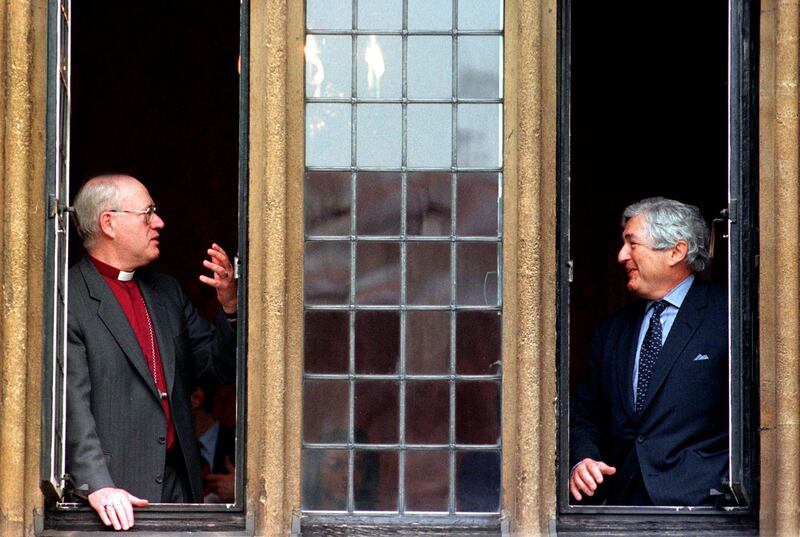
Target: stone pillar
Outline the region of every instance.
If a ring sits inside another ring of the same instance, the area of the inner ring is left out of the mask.
[[[40,365],[42,349],[42,316],[44,201],[44,125],[46,45],[46,5],[44,1],[11,0],[0,4],[0,172],[0,304],[0,419],[2,426],[0,449],[4,461],[0,468],[0,535],[32,535],[34,510],[41,511],[42,499],[39,489]]]

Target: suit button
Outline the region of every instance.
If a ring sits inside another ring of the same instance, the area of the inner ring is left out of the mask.
[[[159,436],[158,441],[161,444],[165,444],[166,438],[165,436]]]
[[[155,479],[156,483],[161,484],[162,484],[163,480],[162,476],[159,475],[155,477]]]
[[[641,442],[642,444],[645,440],[644,436],[640,435],[637,438],[637,442],[641,444]]]

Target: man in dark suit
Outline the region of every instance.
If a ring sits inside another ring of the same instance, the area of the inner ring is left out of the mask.
[[[694,276],[709,266],[708,231],[698,208],[671,200],[651,197],[628,207],[623,214],[623,243],[617,258],[627,272],[629,291],[642,298],[597,325],[591,341],[589,372],[571,401],[569,490],[576,501],[594,500],[611,505],[713,505],[712,489],[721,490],[721,481],[727,469],[728,443],[727,371],[728,349],[727,297],[724,290]]]
[[[159,232],[165,225],[143,183],[129,176],[107,175],[90,179],[80,190],[74,200],[76,223],[88,255],[69,270],[67,422],[67,472],[71,475],[77,494],[84,495],[106,525],[113,525],[115,529],[129,529],[133,524],[133,506],[144,506],[151,502],[202,502],[199,455],[193,427],[190,393],[199,375],[211,376],[225,382],[231,381],[235,371],[235,319],[237,308],[237,295],[232,264],[224,251],[215,244],[208,250],[209,258],[203,264],[212,274],[199,279],[215,289],[221,308],[215,326],[200,318],[174,279],[165,275],[139,270],[159,256]]]

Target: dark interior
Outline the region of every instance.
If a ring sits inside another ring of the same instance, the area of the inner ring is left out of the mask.
[[[85,180],[101,173],[122,173],[134,176],[146,184],[167,225],[162,233],[161,257],[151,268],[176,276],[192,302],[205,317],[214,316],[217,307],[214,292],[197,279],[205,270],[201,263],[211,242],[219,243],[231,257],[237,253],[238,159],[238,112],[239,2],[234,0],[207,2],[165,2],[154,0],[116,0],[112,2],[74,2],[72,16],[71,159],[70,174],[71,198]],[[73,261],[83,252],[74,239],[71,249]]]
[[[570,256],[574,263],[574,282],[570,287],[570,382],[572,389],[586,372],[589,339],[594,324],[634,298],[626,290],[625,275],[615,259],[621,244],[621,214],[626,206],[646,197],[665,196],[698,206],[709,224],[727,205],[727,1],[721,0],[692,4],[691,15],[668,4],[626,1],[615,3],[574,0],[572,4],[571,124],[570,149]],[[725,240],[717,232],[714,266],[706,276],[725,284],[727,267]]]

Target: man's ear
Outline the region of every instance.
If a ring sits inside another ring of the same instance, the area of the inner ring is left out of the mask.
[[[113,223],[113,219],[111,213],[107,212],[103,212],[100,216],[99,223],[101,232],[111,238],[115,238],[115,232]]]
[[[674,245],[670,251],[670,255],[669,262],[670,266],[676,265],[685,261],[688,251],[688,246],[685,240],[680,240]]]

